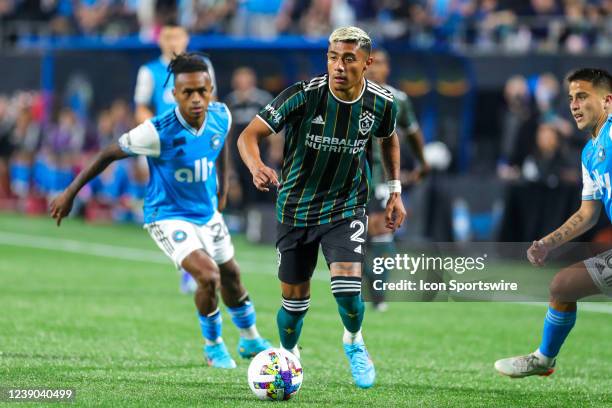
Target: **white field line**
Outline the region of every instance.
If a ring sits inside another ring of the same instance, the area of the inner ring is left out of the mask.
[[[168,258],[160,251],[132,248],[121,246],[90,242],[83,242],[74,240],[0,231],[0,245],[27,248],[40,249],[89,255],[108,258],[119,259],[168,265],[172,269],[172,261]],[[263,270],[262,263],[258,262],[239,259],[239,263],[243,268],[243,273],[255,273],[276,276],[277,272],[276,258],[275,253],[271,258],[270,267]],[[327,271],[317,270],[312,279],[321,280],[329,280]]]
[[[160,251],[131,248],[106,244],[79,241],[0,231],[0,245],[38,249],[42,249],[111,258],[168,265],[171,269],[172,262]],[[245,273],[253,273],[269,275],[276,275],[277,268],[275,262],[265,271],[261,270],[261,263],[252,261],[240,260],[239,264],[245,268]],[[612,303],[581,303],[578,311],[585,311],[612,314]],[[547,302],[516,302],[518,305],[533,306],[545,309]],[[327,271],[317,270],[312,279],[321,280],[329,280]]]

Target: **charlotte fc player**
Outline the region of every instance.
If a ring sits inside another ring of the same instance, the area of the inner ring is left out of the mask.
[[[399,166],[399,144],[395,129],[397,107],[390,92],[363,77],[371,61],[371,40],[364,31],[355,26],[336,29],[330,36],[327,57],[328,73],[289,87],[262,110],[245,129],[238,140],[240,154],[253,176],[253,182],[258,189],[265,191],[274,186],[278,187],[276,206],[278,223],[277,232],[278,271],[282,293],[282,306],[276,316],[282,347],[298,355],[297,344],[310,300],[310,282],[316,263],[320,244],[331,273],[331,287],[344,328],[343,342],[356,386],[364,388],[372,386],[375,379],[375,369],[366,349],[361,332],[364,309],[361,293],[361,269],[367,224],[365,209],[369,194],[370,172],[366,157],[365,147],[373,136],[380,141],[387,173],[391,176],[390,195],[386,208],[387,226],[394,230],[403,222],[405,211],[400,197]],[[285,128],[284,158],[280,183],[274,170],[266,166],[261,159],[257,143],[263,138]]]
[[[218,287],[234,323],[240,329],[239,355],[249,357],[271,346],[257,331],[255,310],[241,281],[239,269],[234,259],[234,249],[221,214],[217,210],[218,201],[227,191],[227,183],[223,181],[220,189],[217,185],[217,166],[219,166],[219,179],[224,181],[224,142],[231,126],[231,114],[224,104],[210,101],[212,96],[212,83],[205,64],[198,54],[181,54],[171,61],[170,69],[174,76],[174,93],[178,106],[174,109],[146,121],[122,136],[117,144],[111,145],[97,155],[92,163],[78,175],[68,188],[50,204],[51,214],[59,226],[63,217],[67,216],[71,209],[74,197],[82,187],[114,161],[134,155],[146,156],[150,173],[150,178],[144,205],[145,227],[153,239],[166,255],[192,275],[198,284],[195,294],[195,302],[205,343],[204,351],[209,365],[221,368],[235,368],[236,364],[229,354],[221,336],[221,316],[216,292]]]
[[[372,180],[371,187],[371,198],[368,204],[368,233],[366,259],[364,270],[364,277],[368,283],[364,286],[371,288],[371,282],[378,278],[372,271],[373,259],[380,257],[393,257],[397,253],[392,232],[385,225],[385,209],[389,194],[383,171],[381,150],[379,143],[372,143],[371,148]],[[403,92],[387,84],[390,71],[389,57],[386,51],[382,49],[376,49],[371,54],[373,61],[366,74],[367,78],[392,92],[398,105],[397,124],[397,130],[399,138],[406,137],[418,161],[420,166],[410,174],[410,183],[417,182],[429,172],[429,167],[425,160],[423,150],[424,140],[409,97]],[[372,292],[373,308],[379,311],[387,310],[384,301],[384,292],[380,293]],[[382,280],[386,278],[383,273]]]
[[[172,58],[186,51],[189,41],[189,35],[185,28],[176,24],[166,23],[159,32],[158,43],[161,53],[160,57],[141,66],[138,73],[134,96],[136,108],[135,117],[139,124],[156,115],[160,115],[176,106],[175,100],[171,86],[165,85],[173,82],[172,74],[168,78],[168,66]],[[197,285],[189,273],[183,270],[181,275],[180,290],[185,293],[193,293]],[[208,66],[208,71],[212,82],[214,96],[217,89],[213,67],[208,57],[200,56]]]
[[[582,151],[583,188],[581,207],[561,227],[543,238],[534,242],[527,252],[527,257],[532,264],[539,266],[543,264],[549,252],[589,230],[598,221],[602,205],[612,221],[612,189],[610,178],[612,171],[612,100],[612,76],[603,69],[578,69],[568,76],[570,109],[579,130],[587,130],[591,137]],[[577,300],[592,295],[602,293],[612,297],[612,249],[599,255],[561,270],[553,279],[550,286],[550,302],[544,325],[542,341],[538,349],[531,354],[499,360],[495,363],[495,367],[500,373],[513,377],[522,377],[534,375],[549,375],[553,373],[556,359],[561,347],[574,325],[576,318]]]

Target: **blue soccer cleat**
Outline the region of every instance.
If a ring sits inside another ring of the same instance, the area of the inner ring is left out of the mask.
[[[272,346],[271,343],[267,340],[261,337],[253,339],[248,339],[240,337],[238,345],[238,352],[241,357],[246,358],[250,358],[256,356],[260,352],[273,347]]]
[[[356,385],[361,388],[369,388],[374,384],[375,376],[375,369],[372,361],[370,358],[363,341],[352,344],[343,344],[344,350],[346,355],[349,360],[352,375]]]
[[[205,345],[204,350],[208,365],[212,367],[229,369],[236,368],[236,363],[231,357],[224,343],[220,343],[212,345]]]

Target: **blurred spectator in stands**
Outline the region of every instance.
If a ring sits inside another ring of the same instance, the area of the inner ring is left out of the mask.
[[[503,179],[516,179],[520,176],[519,166],[523,159],[526,153],[522,153],[521,143],[534,133],[537,125],[537,119],[529,93],[527,81],[523,76],[516,75],[508,79],[505,85],[504,92],[505,104],[501,119],[502,126],[501,145],[500,147],[501,155],[498,165],[498,176]]]
[[[80,121],[74,111],[68,107],[61,107],[56,119],[44,130],[45,135],[43,143],[43,155],[37,160],[34,177],[38,190],[47,197],[53,197],[67,187],[73,176],[74,167],[84,145],[86,134],[85,124]]]
[[[231,196],[229,205],[247,206],[256,202],[270,202],[269,195],[258,191],[253,185],[251,173],[240,158],[236,144],[237,138],[244,129],[263,107],[273,99],[272,95],[265,91],[257,88],[257,78],[253,69],[246,67],[239,67],[233,72],[232,81],[232,92],[224,99],[232,114],[232,127],[230,137],[230,141],[227,145],[231,148],[230,153],[231,166],[235,173],[233,180],[238,182],[239,188],[234,184],[232,194],[234,200],[238,199],[240,191],[241,202],[231,202]],[[262,151],[262,157],[267,157],[268,143],[267,138],[260,147]]]
[[[378,13],[378,24],[373,31],[381,36],[392,39],[402,37],[405,35],[410,24],[410,12],[409,8],[410,0],[383,0],[378,2],[377,1]]]
[[[565,137],[571,136],[574,132],[574,128],[571,122],[560,115],[560,111],[565,108],[566,101],[560,98],[560,90],[561,84],[554,74],[550,73],[543,73],[537,77],[537,81],[535,87],[534,96],[539,117],[539,123],[546,123],[555,127],[560,134]]]
[[[75,3],[75,17],[80,31],[85,34],[97,34],[101,33],[104,26],[108,20],[111,2],[110,0],[80,0]]]
[[[310,0],[285,0],[283,2],[276,19],[276,26],[278,34],[300,34],[300,27],[298,23],[309,9],[310,4]]]
[[[570,160],[557,131],[553,126],[546,124],[540,124],[537,130],[536,137],[536,143],[534,151],[526,157],[521,167],[523,179],[530,182],[543,184],[550,188],[555,188],[561,183],[568,183],[575,184],[579,182],[579,178],[578,163]]]
[[[300,24],[301,32],[307,36],[324,36],[332,31],[332,22],[331,22],[332,6],[333,0],[312,0],[309,7],[301,19]]]
[[[564,0],[564,12],[566,20],[565,26],[560,35],[560,41],[562,46],[570,53],[577,54],[585,52],[595,40],[596,34],[596,30],[591,21],[586,17],[586,6],[584,0]]]
[[[13,151],[14,147],[12,136],[12,132],[14,124],[14,120],[10,116],[8,99],[0,94],[0,199],[10,197],[9,161]]]
[[[516,25],[517,18],[513,11],[501,6],[499,1],[495,0],[481,0],[473,15],[473,19],[476,24],[475,44],[481,49],[486,49],[491,50],[496,48],[496,44],[503,43],[507,49],[514,50],[522,49],[524,45],[518,43],[522,42],[521,33],[515,31],[513,27]]]
[[[198,33],[221,33],[226,32],[231,20],[236,12],[237,0],[186,0],[179,2],[179,22],[191,32]]]
[[[14,152],[12,157],[10,166],[11,184],[11,189],[14,194],[21,198],[25,198],[30,191],[30,185],[33,175],[33,166],[36,155],[42,143],[42,136],[41,125],[34,117],[31,103],[26,100],[17,101],[17,114],[14,128],[12,138],[14,146]]]
[[[409,36],[411,42],[418,47],[429,47],[433,45],[435,41],[434,32],[434,23],[425,6],[419,2],[415,2],[409,5],[410,18],[410,22],[407,35]]]
[[[519,8],[519,16],[526,18],[529,26],[534,44],[539,50],[555,51],[558,45],[558,38],[560,34],[559,24],[554,24],[559,17],[563,16],[563,11],[557,0],[530,0],[529,4],[522,8]]]
[[[269,38],[277,35],[276,17],[281,8],[282,0],[243,0],[239,2],[235,16],[233,20],[231,33],[236,35],[257,37],[264,38]]]
[[[445,43],[458,33],[467,18],[473,15],[476,1],[472,0],[429,0],[429,13],[433,24],[436,28],[437,38]],[[483,1],[482,4],[495,3],[490,1]]]

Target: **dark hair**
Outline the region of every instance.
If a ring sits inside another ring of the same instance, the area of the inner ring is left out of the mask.
[[[209,72],[207,63],[205,61],[205,55],[200,53],[182,53],[174,57],[169,64],[167,69],[168,73],[164,86],[167,84],[171,74],[174,74],[175,78],[179,73]]]
[[[567,83],[580,80],[589,82],[595,87],[604,89],[608,92],[612,92],[612,75],[608,72],[602,69],[592,68],[581,68],[570,73],[567,77]]]

